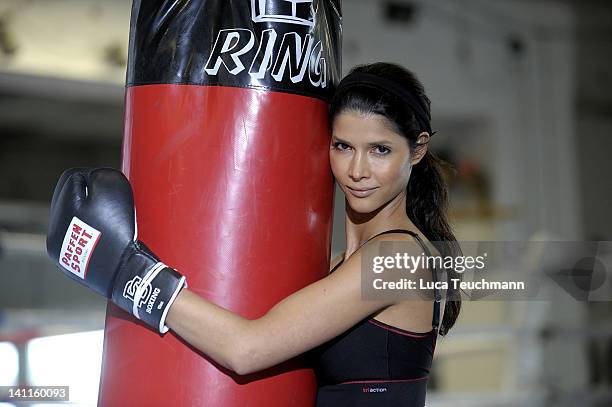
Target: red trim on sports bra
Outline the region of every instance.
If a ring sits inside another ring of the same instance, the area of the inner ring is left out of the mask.
[[[421,333],[409,331],[389,325],[373,318],[371,318],[367,321],[373,324],[384,329],[406,336],[417,338],[425,338],[430,336],[431,334],[437,332],[433,329],[427,332]]]
[[[351,384],[366,384],[387,383],[406,382],[417,381],[421,380],[428,379],[429,376],[424,376],[424,377],[405,379],[383,380],[372,380],[354,381],[350,381],[337,383],[338,385]]]

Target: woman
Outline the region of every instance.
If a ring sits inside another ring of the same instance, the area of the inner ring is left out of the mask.
[[[346,404],[353,406],[370,401],[415,406],[424,404],[426,383],[438,331],[438,321],[442,321],[439,332],[445,335],[458,317],[460,301],[448,301],[443,308],[443,319],[433,301],[362,301],[361,296],[361,247],[381,241],[422,241],[421,236],[438,243],[437,248],[442,255],[458,255],[458,247],[446,220],[446,191],[436,157],[426,148],[431,134],[429,119],[429,102],[420,83],[411,73],[396,65],[378,63],[355,68],[339,85],[330,109],[333,132],[330,148],[330,162],[335,179],[346,196],[346,251],[332,262],[333,268],[329,276],[308,286],[286,298],[257,320],[248,320],[208,302],[186,289],[182,290],[168,314],[167,324],[176,333],[221,364],[241,374],[248,374],[277,364],[321,345],[313,354],[320,383],[317,406]],[[372,356],[376,349],[383,359]],[[369,392],[384,393],[371,398]]]
[[[223,366],[243,375],[261,370],[307,352],[313,357],[320,384],[317,399],[318,406],[395,405],[424,406],[427,378],[438,333],[445,335],[458,317],[460,301],[439,302],[429,299],[409,300],[385,299],[363,300],[361,292],[361,261],[363,249],[383,241],[416,242],[421,245],[409,250],[413,256],[431,252],[423,240],[435,241],[435,249],[444,256],[461,254],[445,217],[447,196],[437,160],[427,147],[431,136],[429,102],[420,83],[411,73],[396,65],[379,63],[355,68],[339,85],[330,108],[333,132],[330,148],[330,161],[334,176],[346,196],[346,251],[332,262],[333,268],[328,276],[288,296],[258,319],[249,320],[205,300],[184,287],[184,277],[163,264],[137,240],[131,187],[121,172],[109,169],[70,169],[61,176],[53,196],[47,241],[48,252],[65,274],[112,299],[114,303],[164,333],[170,328],[193,346]]]

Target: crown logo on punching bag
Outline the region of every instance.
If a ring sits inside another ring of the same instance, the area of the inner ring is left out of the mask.
[[[252,20],[257,23],[262,22],[276,22],[303,25],[310,27],[314,26],[314,17],[313,0],[251,0]]]

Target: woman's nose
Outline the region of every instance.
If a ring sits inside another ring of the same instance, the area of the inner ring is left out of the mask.
[[[355,181],[359,181],[363,178],[369,177],[369,166],[366,155],[357,151],[353,156],[351,160],[348,173],[349,177]]]

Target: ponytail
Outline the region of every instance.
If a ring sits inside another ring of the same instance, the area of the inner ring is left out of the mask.
[[[411,221],[422,231],[427,239],[432,242],[442,256],[456,256],[461,255],[461,250],[447,220],[448,199],[447,186],[442,173],[442,166],[446,164],[433,153],[428,150],[423,158],[413,168],[407,188],[406,212]],[[457,319],[461,308],[461,303],[456,296],[453,289],[449,286],[446,297],[446,302],[443,319],[439,331],[440,335],[446,335]],[[453,270],[446,270],[449,278],[461,278],[459,274]]]

